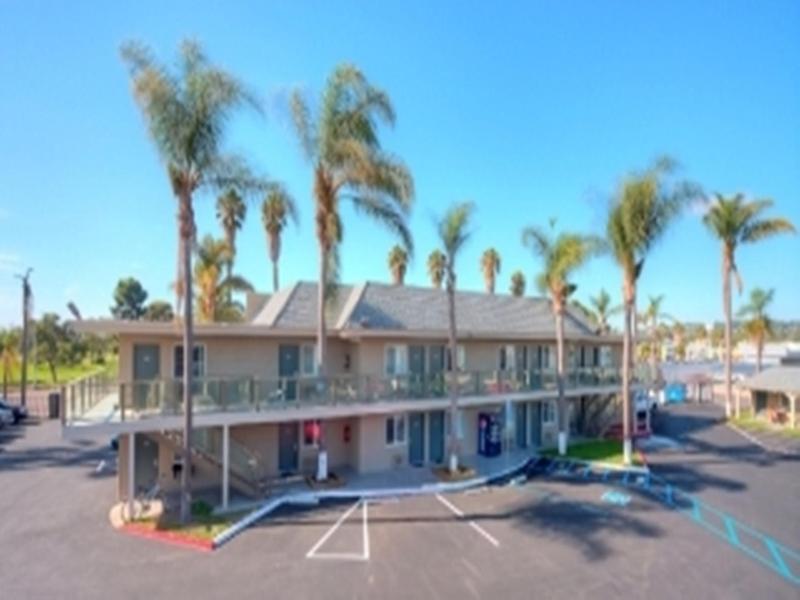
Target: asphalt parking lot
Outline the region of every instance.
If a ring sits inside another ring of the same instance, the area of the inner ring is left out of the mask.
[[[6,574],[0,584],[1,598],[107,598],[111,596],[146,598],[215,597],[260,598],[438,598],[464,597],[551,598],[576,597],[694,598],[702,596],[732,598],[797,598],[800,587],[691,519],[638,489],[575,476],[541,475],[523,483],[441,496],[425,496],[370,502],[345,502],[309,508],[286,509],[259,523],[214,553],[201,553],[119,533],[109,527],[106,514],[114,495],[113,456],[104,445],[66,443],[58,437],[57,423],[43,423],[0,435],[0,514],[14,516],[0,520],[0,548]]]

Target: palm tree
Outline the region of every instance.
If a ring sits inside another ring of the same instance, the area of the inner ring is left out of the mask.
[[[636,325],[636,302],[637,282],[643,270],[648,253],[661,238],[687,202],[699,196],[701,192],[696,185],[686,182],[674,182],[671,178],[677,166],[670,158],[660,158],[648,169],[641,173],[635,173],[624,180],[610,209],[607,224],[607,239],[613,255],[623,274],[622,294],[623,298],[623,375],[622,379],[624,456],[625,465],[630,465],[632,452],[631,427],[631,399],[630,390],[632,355]]]
[[[683,361],[686,357],[686,341],[687,333],[685,325],[679,321],[675,321],[672,327],[671,335],[673,342],[675,357],[678,361]]]
[[[388,257],[388,265],[394,285],[403,285],[409,259],[407,251],[399,245],[394,245],[390,251]]]
[[[732,318],[731,295],[731,276],[735,275],[738,288],[742,289],[741,279],[737,268],[735,254],[739,245],[754,243],[781,233],[792,233],[796,230],[790,221],[784,218],[762,218],[763,213],[774,204],[771,200],[765,199],[748,201],[742,193],[727,198],[719,194],[715,194],[715,199],[702,220],[714,236],[721,241],[722,253],[723,305],[725,321],[725,402],[726,416],[731,417],[732,387]]]
[[[334,70],[321,97],[315,117],[298,91],[293,94],[291,103],[296,131],[306,156],[313,166],[313,189],[316,233],[319,249],[319,276],[317,313],[317,369],[320,376],[325,374],[326,338],[325,303],[335,289],[339,268],[338,253],[342,237],[340,201],[349,200],[357,212],[364,213],[396,234],[410,254],[413,246],[406,219],[411,207],[414,192],[412,175],[399,160],[383,151],[378,140],[378,120],[392,126],[396,117],[387,93],[370,84],[360,70],[353,65],[343,64]]]
[[[761,372],[764,346],[766,340],[774,335],[772,319],[765,313],[767,308],[774,298],[774,289],[764,290],[760,288],[755,288],[751,290],[749,302],[740,308],[738,315],[742,317],[749,317],[743,326],[747,337],[756,345],[757,367],[757,372]]]
[[[537,286],[542,292],[550,294],[551,306],[555,321],[557,353],[558,423],[559,423],[558,448],[560,455],[565,455],[567,448],[567,408],[565,394],[565,362],[564,321],[570,298],[577,286],[570,281],[574,272],[586,264],[591,257],[602,251],[604,241],[595,237],[563,232],[555,235],[538,227],[528,227],[523,230],[522,243],[533,250],[534,254],[542,260],[543,268],[537,278]]]
[[[449,362],[448,366],[449,378],[449,390],[450,404],[449,408],[450,424],[449,447],[449,469],[451,473],[457,473],[459,466],[460,440],[457,429],[458,417],[457,344],[456,310],[455,301],[456,280],[455,263],[459,254],[471,235],[468,229],[474,210],[474,205],[468,201],[451,205],[451,206],[437,225],[437,231],[446,258],[445,267],[446,289],[448,304],[448,332]]]
[[[651,362],[651,374],[655,382],[659,377],[659,369],[658,364],[660,360],[660,345],[659,322],[665,320],[674,320],[671,316],[661,311],[661,307],[666,297],[662,294],[655,296],[649,296],[647,307],[642,317],[643,324],[650,327],[650,346],[648,354]]]
[[[7,330],[0,330],[0,365],[3,371],[2,390],[2,395],[3,399],[8,400],[8,381],[13,370],[19,367],[20,361],[19,346],[20,348],[20,337],[18,331],[11,329]]]
[[[501,257],[495,248],[489,248],[481,255],[480,266],[484,279],[486,290],[489,294],[494,294],[496,279],[496,275],[500,273],[501,265]]]
[[[241,158],[223,153],[222,144],[229,120],[243,106],[258,107],[254,98],[236,78],[210,64],[200,46],[188,40],[182,44],[177,69],[174,73],[156,61],[147,47],[137,43],[126,43],[121,50],[123,60],[129,68],[134,96],[142,112],[155,146],[166,169],[173,193],[178,203],[178,222],[179,240],[177,290],[183,301],[183,346],[190,356],[193,348],[192,291],[192,247],[195,240],[194,195],[208,189],[219,191],[234,187],[241,190],[257,184]],[[180,516],[184,523],[190,518],[191,493],[192,361],[185,360],[183,374],[184,429],[183,436]]]
[[[196,249],[197,259],[194,268],[194,282],[198,289],[197,308],[199,322],[236,321],[241,320],[242,310],[241,304],[232,300],[232,291],[252,291],[253,287],[247,280],[234,274],[224,275],[223,268],[229,264],[231,251],[225,239],[214,239],[211,235],[206,235]]]
[[[446,256],[438,249],[434,249],[429,255],[427,261],[427,266],[428,274],[431,280],[432,286],[440,290],[445,275],[446,263]]]
[[[229,255],[226,264],[227,275],[231,276],[236,253],[236,236],[238,231],[242,227],[246,214],[246,205],[241,197],[234,188],[231,188],[217,198],[216,215],[222,227],[224,233],[224,237],[229,250]]]
[[[279,287],[279,270],[278,263],[281,251],[281,235],[289,220],[297,224],[299,220],[295,202],[291,195],[280,185],[272,185],[263,201],[261,209],[262,215],[262,221],[268,242],[270,259],[273,267],[273,291],[277,291]]]
[[[522,271],[517,270],[513,273],[511,277],[510,292],[513,296],[517,297],[521,297],[525,295],[526,282],[525,277]]]
[[[609,322],[609,317],[622,311],[621,306],[612,306],[610,295],[603,287],[598,294],[589,298],[593,313],[595,317],[600,333],[605,334],[609,333],[611,329]]]

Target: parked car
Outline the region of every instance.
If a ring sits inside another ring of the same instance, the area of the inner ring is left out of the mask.
[[[15,422],[13,411],[9,409],[0,407],[0,429]]]
[[[16,405],[12,405],[5,400],[0,398],[0,409],[11,411],[13,418],[13,424],[16,424],[28,417],[28,413],[27,408],[22,406]]]

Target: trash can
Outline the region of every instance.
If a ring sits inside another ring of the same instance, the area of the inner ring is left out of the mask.
[[[60,392],[51,392],[48,396],[48,417],[51,419],[58,419],[60,416]]]

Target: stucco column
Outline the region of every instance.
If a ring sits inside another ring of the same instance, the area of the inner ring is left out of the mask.
[[[735,388],[735,414],[737,419],[741,417],[741,388],[738,384]]]
[[[134,516],[135,484],[135,433],[131,431],[128,435],[128,453],[127,476],[128,491],[127,495],[128,513],[128,519],[129,521],[133,520]]]
[[[797,426],[797,404],[798,394],[789,394],[790,406],[790,427],[794,430]]]
[[[227,510],[229,502],[229,425],[223,425],[222,436],[222,508]]]

